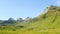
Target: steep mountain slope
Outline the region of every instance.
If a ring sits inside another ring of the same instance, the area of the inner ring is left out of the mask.
[[[15,23],[14,21],[14,24],[9,24],[11,25],[7,24],[9,25],[6,24],[6,26],[3,22],[2,26],[0,23],[0,34],[60,34],[60,7],[56,6],[51,6],[47,7],[44,13],[36,17],[31,19],[26,22],[19,22],[19,21]],[[2,22],[2,21],[1,20],[1,22]],[[8,23],[8,22],[7,21],[7,23]]]
[[[7,26],[2,24],[3,26],[0,25],[1,28],[0,29],[16,29],[29,30],[36,30],[49,29],[54,29],[58,28],[56,29],[60,28],[60,7],[56,6],[51,6],[47,7],[43,14],[40,15],[27,21],[28,22],[17,22],[14,24],[10,25],[8,24]]]
[[[37,30],[46,29],[53,29],[60,28],[60,7],[56,6],[50,6],[46,8],[49,9],[45,11],[45,13],[33,19],[37,19],[35,20],[31,20],[34,22],[27,24],[29,25],[25,25],[27,26],[26,29],[28,29],[29,31],[29,29],[33,30]]]

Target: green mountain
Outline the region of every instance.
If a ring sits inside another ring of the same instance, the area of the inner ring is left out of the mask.
[[[53,6],[52,5],[47,7],[41,15],[37,16],[38,17],[32,18],[31,19],[28,17],[28,18],[20,22],[19,20],[17,21],[17,20],[13,20],[13,21],[11,21],[11,19],[9,21],[5,21],[2,25],[0,25],[0,30],[3,30],[5,31],[8,30],[10,33],[12,33],[10,32],[12,30],[12,32],[15,31],[14,33],[16,33],[16,34],[18,33],[18,34],[60,34],[59,32],[60,32],[60,7],[59,6]],[[14,23],[11,23],[11,22],[14,22]],[[2,23],[3,21],[1,21]],[[7,22],[9,22],[9,23],[7,23]],[[22,20],[21,18],[20,19]],[[5,22],[6,22],[6,23]],[[7,25],[8,24],[8,25]]]
[[[22,28],[22,31],[24,31],[25,32],[24,34],[60,34],[59,32],[60,32],[60,7],[59,6],[48,6],[41,15],[37,16],[38,17],[32,18],[30,22],[22,24],[24,26],[24,28]],[[26,32],[25,31],[26,31]]]
[[[60,27],[60,7],[58,6],[50,6],[48,7],[47,7],[44,13],[39,16],[38,16],[34,18],[31,19],[33,20],[29,23],[25,24],[25,28],[24,29],[32,30],[36,30],[49,29],[59,29]]]

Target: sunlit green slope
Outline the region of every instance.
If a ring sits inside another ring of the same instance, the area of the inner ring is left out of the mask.
[[[60,7],[56,6],[49,6],[49,8],[48,6],[43,14],[32,19],[32,22],[27,24],[26,27],[26,29],[31,30],[35,30],[48,29],[59,29],[60,27]],[[48,9],[48,10],[47,11],[47,9]],[[34,19],[36,20],[33,20]]]
[[[33,18],[27,22],[17,22],[14,24],[12,24],[8,25],[10,24],[6,25],[2,25],[4,26],[0,25],[0,34],[60,34],[60,7],[56,6],[50,6],[45,9],[47,10],[44,10],[43,14],[40,15],[34,18]]]

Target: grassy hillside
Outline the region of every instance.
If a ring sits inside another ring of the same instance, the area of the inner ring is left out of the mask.
[[[50,6],[48,7],[47,7],[44,13],[36,17],[31,19],[28,23],[24,22],[19,23],[19,22],[16,24],[10,26],[9,24],[9,26],[5,26],[0,28],[1,30],[0,29],[0,34],[60,34],[60,7],[56,6]],[[3,28],[3,29],[2,30],[2,28]]]

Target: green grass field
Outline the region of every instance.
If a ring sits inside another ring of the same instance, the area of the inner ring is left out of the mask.
[[[0,30],[0,34],[60,34],[60,29],[51,29],[47,30],[38,30],[40,31],[36,30],[27,31],[25,30],[26,31],[20,30],[22,31],[18,30],[14,31],[10,30],[11,31],[7,30]]]

